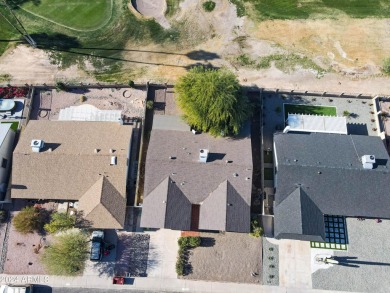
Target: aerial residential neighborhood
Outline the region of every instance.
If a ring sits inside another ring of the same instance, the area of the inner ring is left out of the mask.
[[[70,0],[0,0],[0,293],[153,292],[390,292],[390,194],[388,190],[390,179],[390,1],[366,1],[322,0],[314,2],[286,0],[101,0],[87,2]]]

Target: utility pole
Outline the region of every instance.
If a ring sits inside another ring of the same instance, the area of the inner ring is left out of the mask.
[[[6,0],[3,0],[3,5],[8,8],[8,9],[11,13],[14,19],[15,19],[22,29],[17,28],[14,24],[13,25],[6,16],[0,11],[0,15],[13,27],[21,34],[32,47],[36,48],[37,46],[36,42],[33,39],[28,33],[21,22],[16,16],[11,7],[7,4]]]

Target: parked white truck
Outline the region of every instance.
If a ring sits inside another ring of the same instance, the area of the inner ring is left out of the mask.
[[[9,284],[7,285],[1,285],[0,289],[0,293],[33,293],[33,285],[27,284],[29,285],[19,285],[21,284],[15,285]]]

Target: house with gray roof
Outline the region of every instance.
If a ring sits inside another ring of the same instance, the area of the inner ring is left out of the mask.
[[[164,228],[178,230],[205,230],[243,232],[250,232],[250,211],[252,180],[252,165],[251,144],[249,127],[245,128],[239,136],[234,138],[216,138],[204,133],[194,133],[178,116],[155,115],[146,160],[144,196],[142,207],[141,227],[154,228]]]
[[[126,207],[126,189],[132,132],[132,125],[121,125],[116,122],[63,121],[31,120],[21,134],[19,141],[13,153],[13,160],[11,194],[12,199],[49,200],[59,202],[72,202],[83,214],[84,218],[90,222],[93,227],[104,229],[120,229],[124,227]]]
[[[329,215],[353,217],[381,218],[390,219],[390,195],[388,191],[388,184],[390,180],[390,167],[389,156],[382,141],[379,137],[370,136],[348,135],[325,133],[276,133],[274,137],[275,181],[274,234],[277,239],[284,238],[325,242],[325,231],[324,216]]]

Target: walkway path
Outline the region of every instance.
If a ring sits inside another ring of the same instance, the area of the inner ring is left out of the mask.
[[[170,292],[191,292],[240,293],[291,293],[306,293],[310,292],[317,293],[330,293],[339,291],[320,290],[297,288],[291,288],[271,286],[266,286],[251,284],[230,283],[216,282],[194,281],[178,279],[142,278],[132,278],[132,284],[124,285],[112,285],[112,281],[110,278],[93,276],[77,277],[45,276],[35,276],[40,284],[53,287],[94,288],[110,290],[108,289],[115,289],[134,290],[153,290],[159,292],[165,291]],[[12,280],[13,283],[25,283],[29,281],[26,276],[4,275],[0,275],[0,281],[3,283],[10,283],[6,280]],[[36,283],[30,279],[31,283]],[[23,276],[26,280],[22,281]]]

